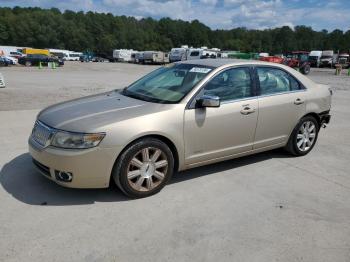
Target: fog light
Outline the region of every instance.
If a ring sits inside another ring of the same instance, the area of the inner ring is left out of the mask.
[[[73,174],[70,172],[61,171],[55,170],[55,176],[58,181],[69,182],[71,182],[73,177]]]

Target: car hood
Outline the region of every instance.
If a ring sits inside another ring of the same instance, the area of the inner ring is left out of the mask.
[[[166,104],[157,104],[135,99],[121,95],[120,93],[116,91],[85,97],[57,104],[49,107],[41,111],[38,116],[38,120],[51,127],[63,130],[77,132],[89,132],[102,131],[104,127],[110,124],[144,115],[166,110],[172,105]]]

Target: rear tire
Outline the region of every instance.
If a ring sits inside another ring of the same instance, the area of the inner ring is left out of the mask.
[[[172,153],[168,146],[163,142],[154,138],[146,138],[134,142],[124,150],[118,159],[113,169],[112,176],[115,182],[122,192],[129,197],[138,198],[147,197],[157,193],[165,186],[172,176],[174,168],[174,158]]]
[[[28,67],[32,66],[32,63],[30,61],[26,61],[25,64],[26,67]]]
[[[305,75],[308,75],[310,72],[310,65],[306,65],[302,68],[301,72]]]
[[[317,121],[314,117],[310,116],[306,116],[301,119],[294,129],[285,148],[286,151],[295,156],[303,156],[309,153],[313,148],[316,143],[318,136],[319,129],[319,125]]]

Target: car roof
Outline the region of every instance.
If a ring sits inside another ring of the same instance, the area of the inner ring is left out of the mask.
[[[232,65],[230,66],[239,65],[250,65],[254,64],[259,65],[280,66],[280,64],[273,63],[256,60],[238,59],[220,59],[222,58],[217,59],[213,59],[207,58],[209,59],[199,59],[182,61],[180,62],[175,62],[178,64],[191,64],[205,66],[217,68],[223,66],[227,66]]]

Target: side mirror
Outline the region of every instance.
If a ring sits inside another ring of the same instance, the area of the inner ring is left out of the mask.
[[[220,107],[220,98],[218,96],[204,95],[201,98],[197,99],[196,104],[196,106],[200,108],[211,107]]]

